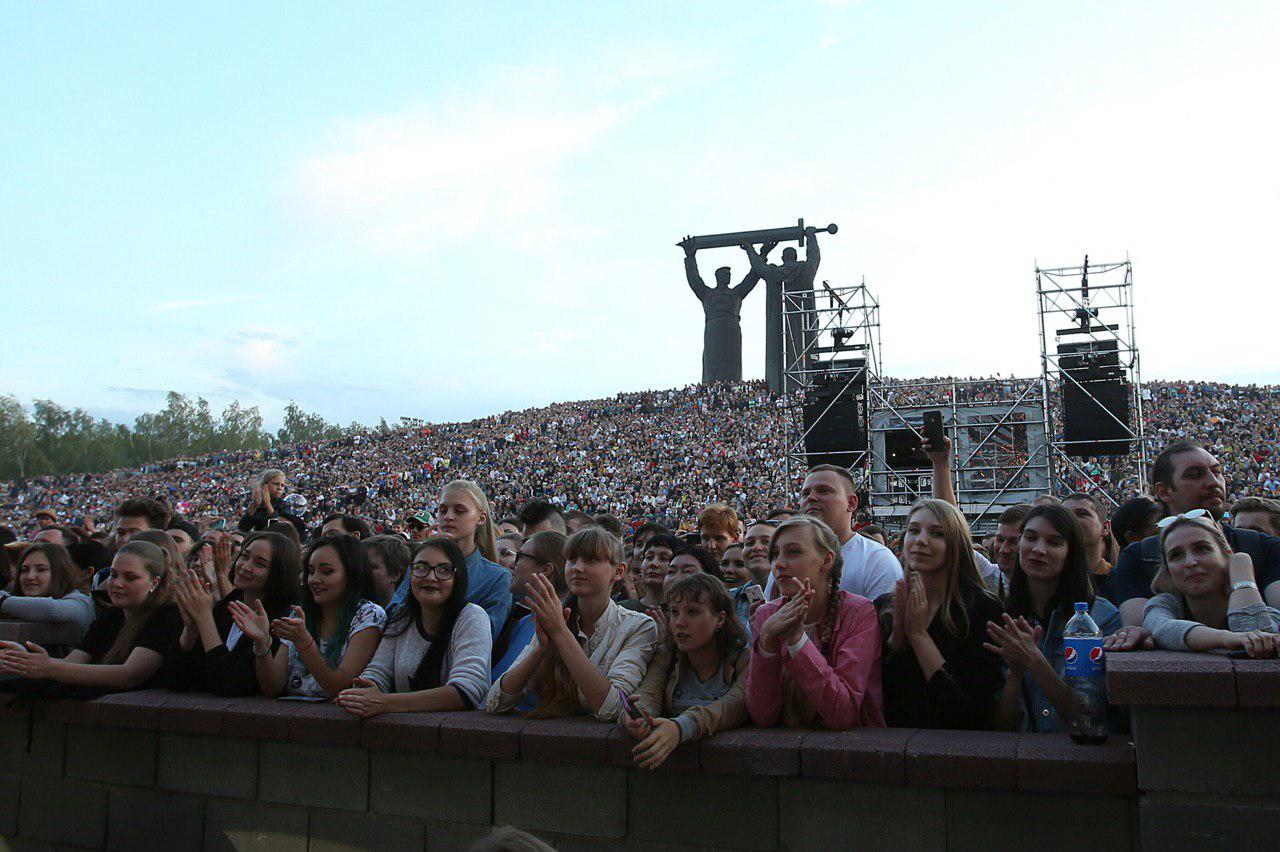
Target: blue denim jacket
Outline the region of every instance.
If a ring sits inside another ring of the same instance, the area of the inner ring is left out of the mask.
[[[1030,674],[1025,674],[1022,683],[1023,713],[1022,732],[1066,732],[1066,725],[1055,708]],[[1063,634],[1068,618],[1056,611],[1050,615],[1047,625],[1028,615],[1027,620],[1033,627],[1042,626],[1043,634],[1039,648],[1059,677],[1064,676]],[[1120,614],[1116,606],[1103,597],[1097,596],[1089,614],[1101,630],[1104,637],[1114,633],[1122,627]],[[1108,716],[1113,733],[1128,730],[1124,716],[1109,711]]]

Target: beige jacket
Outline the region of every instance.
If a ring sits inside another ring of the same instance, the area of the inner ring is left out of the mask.
[[[697,728],[696,739],[704,739],[717,732],[741,727],[747,719],[745,700],[746,676],[751,652],[745,648],[724,662],[729,690],[721,699],[702,706],[691,707],[681,715],[693,719]],[[687,666],[685,658],[677,653],[669,638],[658,649],[637,691],[631,697],[637,707],[655,717],[669,717],[675,689]],[[672,654],[677,654],[677,661],[672,665]]]

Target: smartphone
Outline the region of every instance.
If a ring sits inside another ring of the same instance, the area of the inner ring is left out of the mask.
[[[620,697],[623,708],[629,717],[634,720],[638,720],[643,717],[632,703],[627,693],[624,692],[621,687],[615,687]]]
[[[940,450],[944,444],[945,436],[942,423],[942,413],[936,410],[923,412],[923,436],[934,451]]]
[[[749,606],[753,607],[758,603],[764,601],[764,590],[758,584],[752,583],[745,588],[743,592],[749,603]]]

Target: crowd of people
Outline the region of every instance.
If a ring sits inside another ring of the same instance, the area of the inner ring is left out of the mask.
[[[315,444],[280,446],[267,450],[176,459],[134,470],[35,478],[0,484],[0,521],[22,531],[32,528],[37,511],[54,511],[59,522],[92,529],[96,518],[109,518],[116,503],[130,495],[145,495],[166,501],[186,518],[224,517],[244,511],[252,500],[251,478],[268,464],[286,471],[292,483],[291,510],[311,526],[334,512],[359,513],[379,529],[398,531],[411,513],[429,506],[442,485],[458,477],[481,482],[499,514],[511,514],[529,500],[543,497],[565,511],[608,512],[630,520],[653,520],[674,529],[689,529],[700,507],[719,500],[748,518],[787,503],[798,482],[787,482],[785,455],[792,411],[757,382],[628,394],[503,414],[466,423],[426,425]],[[1148,459],[1174,440],[1193,438],[1212,450],[1229,469],[1228,496],[1280,497],[1280,466],[1273,451],[1280,439],[1280,402],[1275,388],[1195,382],[1151,382],[1143,387]],[[882,390],[888,403],[900,407],[1009,401],[1025,390],[1028,379],[947,379],[886,380]],[[1099,486],[1127,497],[1144,489],[1134,456],[1081,461],[1082,470],[1066,490],[1089,490]],[[1011,460],[1026,450],[1018,445],[1010,449]]]
[[[1075,612],[1089,612],[1111,653],[1153,648],[1274,658],[1280,642],[1280,502],[1254,494],[1232,498],[1228,482],[1246,482],[1209,448],[1179,436],[1155,457],[1146,490],[1112,511],[1091,493],[1050,495],[1004,510],[996,534],[976,541],[952,491],[950,440],[923,444],[933,470],[933,495],[916,501],[898,533],[858,523],[859,497],[850,471],[830,464],[811,467],[796,492],[769,503],[751,490],[752,515],[715,500],[700,505],[688,530],[573,509],[536,497],[497,511],[487,492],[516,493],[512,472],[480,482],[454,477],[427,495],[429,479],[404,479],[400,487],[422,490],[399,531],[357,512],[390,499],[377,481],[315,523],[297,513],[289,494],[303,482],[277,466],[258,471],[241,512],[187,516],[176,508],[192,502],[177,483],[201,483],[212,465],[189,464],[151,475],[173,476],[166,500],[141,494],[122,498],[94,530],[62,523],[57,512],[41,511],[30,531],[5,528],[0,561],[0,619],[72,624],[82,638],[63,648],[0,642],[0,691],[66,698],[151,687],[332,702],[357,717],[420,711],[525,712],[532,720],[584,713],[620,726],[634,738],[635,765],[655,769],[681,744],[747,724],[832,729],[880,727],[1061,732],[1090,712],[1065,678],[1065,626]],[[616,419],[626,410],[676,442],[664,413],[690,423],[707,414],[721,437],[741,433],[732,421],[771,401],[755,387],[708,393],[674,392],[557,411],[535,427],[508,419],[507,444],[524,447],[525,476],[571,463],[529,449],[535,437],[568,429],[607,457],[622,444]],[[710,452],[680,447],[726,493],[750,489],[750,469],[729,470],[713,444]],[[429,465],[451,470],[494,458],[506,448],[477,440],[452,458],[432,457]],[[660,483],[672,470],[657,461],[643,481]],[[356,470],[372,470],[355,445],[345,448]],[[1110,730],[1124,734],[1127,718],[1111,709]],[[293,459],[318,453],[295,447]]]

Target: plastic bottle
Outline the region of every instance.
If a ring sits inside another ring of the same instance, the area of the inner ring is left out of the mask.
[[[1107,707],[1105,685],[1105,664],[1102,633],[1089,614],[1089,604],[1077,601],[1074,606],[1075,614],[1066,625],[1063,635],[1066,685],[1075,692],[1079,700],[1079,711],[1067,724],[1069,735],[1078,743],[1104,743],[1108,736]]]

